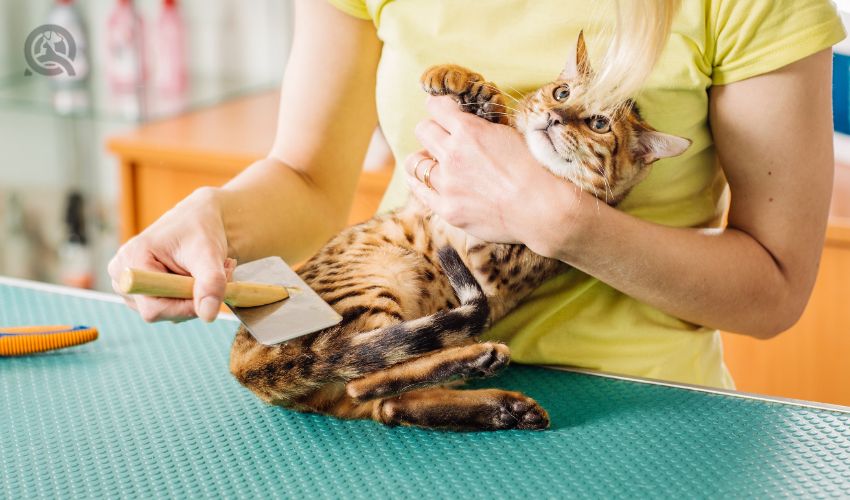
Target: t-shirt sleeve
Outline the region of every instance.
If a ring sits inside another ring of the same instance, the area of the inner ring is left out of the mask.
[[[845,37],[845,30],[834,5],[829,0],[715,0],[712,4],[708,27],[714,35],[714,44],[712,82],[717,85],[732,83],[775,70],[835,44]]]
[[[344,12],[354,17],[365,20],[372,20],[366,5],[365,0],[327,0],[331,5]]]

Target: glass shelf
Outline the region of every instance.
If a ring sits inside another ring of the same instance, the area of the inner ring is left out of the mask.
[[[161,119],[209,106],[237,97],[252,93],[275,88],[280,82],[243,77],[194,74],[190,75],[188,89],[180,95],[158,93],[149,86],[134,94],[114,95],[107,86],[104,77],[95,73],[90,77],[88,91],[82,94],[90,104],[82,111],[68,113],[60,111],[58,106],[62,106],[63,95],[57,96],[48,77],[35,74],[26,77],[23,73],[0,78],[0,111],[6,110],[50,115],[73,116],[97,120],[132,123]]]

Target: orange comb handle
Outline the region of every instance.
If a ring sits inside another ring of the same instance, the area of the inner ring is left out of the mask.
[[[8,328],[0,326],[0,356],[20,356],[78,345],[96,340],[99,336],[96,328],[83,326],[61,325],[44,326],[14,327]]]

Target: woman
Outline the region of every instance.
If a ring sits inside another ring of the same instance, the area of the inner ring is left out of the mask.
[[[799,317],[812,289],[825,230],[833,170],[829,47],[845,35],[833,6],[824,0],[747,1],[623,2],[618,11],[600,9],[597,2],[493,0],[485,4],[455,0],[298,0],[293,48],[284,77],[276,142],[267,158],[254,164],[221,189],[199,189],[121,249],[109,266],[114,279],[127,265],[191,275],[196,278],[195,302],[134,297],[125,298],[148,321],[198,316],[210,322],[218,310],[227,274],[226,257],[247,261],[275,253],[292,262],[306,257],[343,226],[377,114],[395,157],[401,160],[381,208],[399,206],[410,188],[439,215],[477,237],[499,242],[522,242],[539,254],[564,260],[576,269],[550,280],[487,334],[510,344],[514,361],[579,366],[632,375],[732,388],[716,328],[767,339],[790,327]],[[581,29],[585,30],[594,67],[603,68],[596,83],[600,99],[619,99],[641,89],[637,99],[645,119],[659,130],[692,139],[694,145],[683,156],[658,162],[649,175],[616,210],[595,202],[566,182],[552,183],[513,129],[485,122],[468,130],[450,126],[461,113],[450,98],[424,98],[416,82],[424,67],[450,61],[474,69],[505,88],[527,91],[555,78]],[[412,176],[415,164],[426,155],[437,159],[429,189]],[[609,53],[602,58],[600,29],[616,33]],[[726,192],[732,192],[726,228],[721,227]]]

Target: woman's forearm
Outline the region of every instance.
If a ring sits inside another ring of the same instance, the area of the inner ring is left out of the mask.
[[[721,230],[674,228],[647,222],[589,199],[574,208],[562,212],[565,219],[549,225],[548,240],[540,245],[544,252],[594,276],[622,292],[672,315],[693,323],[763,338],[777,334],[794,324],[805,305],[809,290],[801,293],[792,286],[771,254],[751,236],[733,228]],[[567,239],[559,228],[571,227]]]
[[[271,157],[256,162],[220,189],[215,189],[208,193],[219,207],[226,232],[230,256],[244,262],[269,255],[279,255],[291,262],[296,262],[307,257],[344,225],[351,197],[341,196],[336,192],[331,195],[305,175]]]
[[[381,52],[381,45],[372,22],[354,18],[325,2],[302,0],[295,4],[295,32],[282,87],[277,131],[268,158],[255,163],[214,194],[222,213],[230,252],[239,260],[248,260],[269,255],[280,255],[292,263],[306,258],[345,224],[364,156],[377,120],[374,96],[376,71]]]
[[[546,236],[543,249],[612,285],[623,292],[687,321],[762,338],[774,335],[792,326],[803,312],[815,282],[826,229],[834,166],[830,92],[831,51],[826,49],[770,73],[726,85],[712,87],[709,97],[712,137],[733,198],[728,216],[729,228],[719,231],[668,228],[643,221],[602,205],[598,210],[591,199],[581,207],[559,207],[558,213],[539,230]],[[560,200],[571,186],[554,184],[555,193],[534,199]],[[563,219],[574,226],[573,231],[563,229]]]

